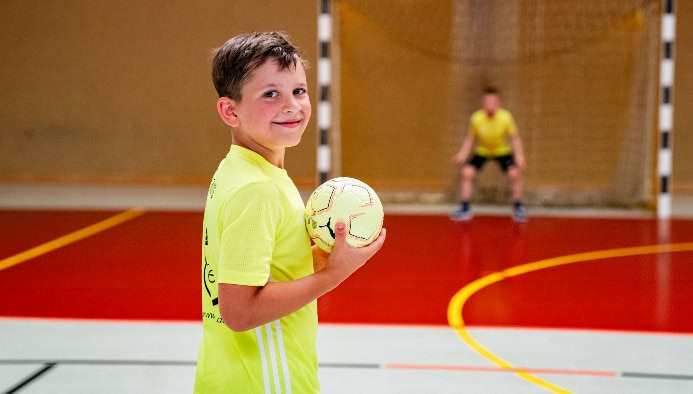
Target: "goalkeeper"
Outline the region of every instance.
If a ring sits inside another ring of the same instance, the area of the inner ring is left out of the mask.
[[[453,158],[455,165],[464,163],[461,172],[460,208],[451,215],[453,221],[470,221],[473,215],[470,208],[470,200],[472,193],[472,185],[474,177],[488,160],[495,160],[507,175],[512,187],[513,209],[513,220],[520,222],[528,221],[527,211],[522,202],[523,187],[522,180],[522,171],[525,165],[525,161],[522,143],[513,116],[508,110],[501,108],[500,98],[497,91],[492,88],[486,88],[482,98],[482,108],[474,112],[470,119],[469,129],[460,149]],[[476,144],[473,154],[469,157]]]

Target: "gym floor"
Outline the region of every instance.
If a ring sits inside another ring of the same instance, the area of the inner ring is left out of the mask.
[[[650,213],[614,210],[556,210],[530,207],[530,221],[519,225],[511,220],[509,207],[475,207],[475,218],[469,223],[453,223],[447,217],[453,206],[386,206],[387,244],[376,257],[333,292],[320,299],[319,358],[322,393],[531,393],[554,392],[599,393],[693,393],[693,264],[693,199],[674,198],[674,219],[658,221]],[[200,333],[199,249],[205,188],[79,187],[4,184],[0,188],[0,393],[191,393]]]

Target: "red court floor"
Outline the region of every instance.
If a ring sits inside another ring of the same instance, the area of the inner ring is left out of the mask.
[[[377,256],[334,291],[319,300],[321,323],[357,323],[447,325],[451,300],[470,284],[476,284],[461,308],[449,313],[461,315],[467,325],[603,329],[692,333],[693,267],[693,220],[662,220],[639,218],[532,217],[528,223],[516,224],[507,216],[476,216],[471,223],[453,223],[444,215],[386,214],[387,242]],[[114,319],[199,320],[201,283],[200,245],[202,213],[198,211],[147,211],[97,233],[55,246],[55,240],[121,213],[117,211],[75,210],[0,210],[0,316]],[[22,253],[37,247],[35,257],[11,260]]]

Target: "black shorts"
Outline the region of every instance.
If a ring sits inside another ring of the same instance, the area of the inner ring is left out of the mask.
[[[514,155],[510,154],[489,158],[476,154],[475,154],[468,160],[467,164],[474,166],[478,170],[480,170],[486,162],[488,160],[494,160],[498,162],[503,172],[507,172],[508,168],[515,165]]]

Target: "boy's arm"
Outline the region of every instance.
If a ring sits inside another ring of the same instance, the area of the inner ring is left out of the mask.
[[[457,153],[453,158],[453,162],[456,164],[460,164],[464,162],[470,154],[475,138],[473,133],[469,132],[463,141],[463,143],[460,149]]]
[[[247,286],[219,283],[219,305],[222,318],[227,326],[234,331],[246,331],[275,320],[294,312],[336,287],[370,259],[382,246],[386,237],[386,230],[382,230],[380,235],[374,242],[367,246],[359,248],[352,247],[346,243],[346,231],[344,223],[338,221],[335,231],[335,245],[324,267],[313,274],[296,280],[284,282],[270,282],[262,287]]]
[[[525,160],[522,142],[520,137],[518,133],[516,133],[511,135],[511,142],[514,156],[517,167],[522,170],[525,166]]]

